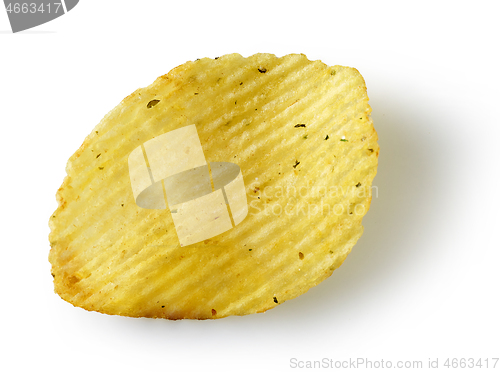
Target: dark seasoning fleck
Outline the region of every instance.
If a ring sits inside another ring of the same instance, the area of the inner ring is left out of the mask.
[[[149,109],[153,107],[159,103],[160,101],[161,100],[153,99],[155,100],[151,100],[149,103],[148,101],[147,108]]]
[[[293,165],[293,168],[296,168],[300,163],[297,159],[295,165]]]
[[[273,297],[274,302],[277,303],[278,303],[278,301],[277,297]]]
[[[297,124],[294,126],[295,128],[304,127],[305,129],[306,125],[304,124]]]
[[[258,71],[261,73],[266,73],[267,71],[267,69],[265,68],[258,68]]]

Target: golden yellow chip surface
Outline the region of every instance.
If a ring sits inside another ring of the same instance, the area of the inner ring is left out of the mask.
[[[319,61],[310,61],[303,55],[289,55],[279,58],[269,54],[257,54],[247,58],[233,53],[216,59],[205,58],[184,64],[127,97],[102,120],[68,161],[66,178],[57,193],[58,208],[50,218],[50,259],[56,293],[73,305],[102,313],[138,317],[209,319],[263,312],[303,293],[331,275],[341,264],[363,232],[361,222],[370,205],[372,181],[376,173],[379,150],[364,80],[356,69],[339,66],[330,67]]]

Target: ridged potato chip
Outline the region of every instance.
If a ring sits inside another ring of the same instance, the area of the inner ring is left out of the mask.
[[[50,218],[50,259],[56,293],[73,305],[102,313],[138,317],[209,319],[263,312],[300,295],[332,274],[342,263],[362,233],[362,218],[368,210],[372,194],[371,185],[376,172],[379,151],[364,80],[356,69],[339,66],[330,67],[319,61],[310,61],[303,55],[289,55],[279,58],[269,54],[257,54],[247,58],[232,53],[215,59],[205,58],[184,64],[127,97],[102,120],[68,161],[66,178],[57,193],[58,208]]]

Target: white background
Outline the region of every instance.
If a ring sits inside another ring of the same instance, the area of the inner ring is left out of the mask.
[[[73,10],[59,19],[25,32],[12,35],[6,13],[0,9],[1,220],[1,334],[3,341],[0,370],[109,371],[293,371],[291,360],[368,358],[372,361],[424,361],[438,358],[441,366],[447,358],[491,358],[500,358],[499,139],[499,50],[498,2],[308,1],[295,2],[239,1],[112,1],[82,0]],[[186,61],[202,57],[214,57],[235,51],[245,56],[267,51],[280,56],[294,52],[325,62],[356,67],[365,78],[381,149],[378,175],[374,183],[380,191],[364,221],[365,232],[342,267],[327,280],[305,294],[263,314],[210,321],[134,319],[90,313],[66,303],[54,294],[48,259],[48,219],[56,208],[55,193],[64,178],[66,161],[105,114],[130,93]]]

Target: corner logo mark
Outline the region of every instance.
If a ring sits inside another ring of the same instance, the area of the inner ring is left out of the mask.
[[[169,209],[171,213],[181,247],[187,246],[210,238],[229,230],[243,221],[249,212],[242,172],[237,164],[225,162],[213,162],[207,163],[195,125],[190,125],[172,131],[151,139],[133,150],[130,154],[128,160],[130,178],[135,202],[139,207],[149,209]]]
[[[57,1],[37,0],[29,0],[25,2],[20,1],[4,0],[4,2],[13,33],[32,28],[48,22],[63,15],[68,12],[76,6],[79,0],[61,0]]]

